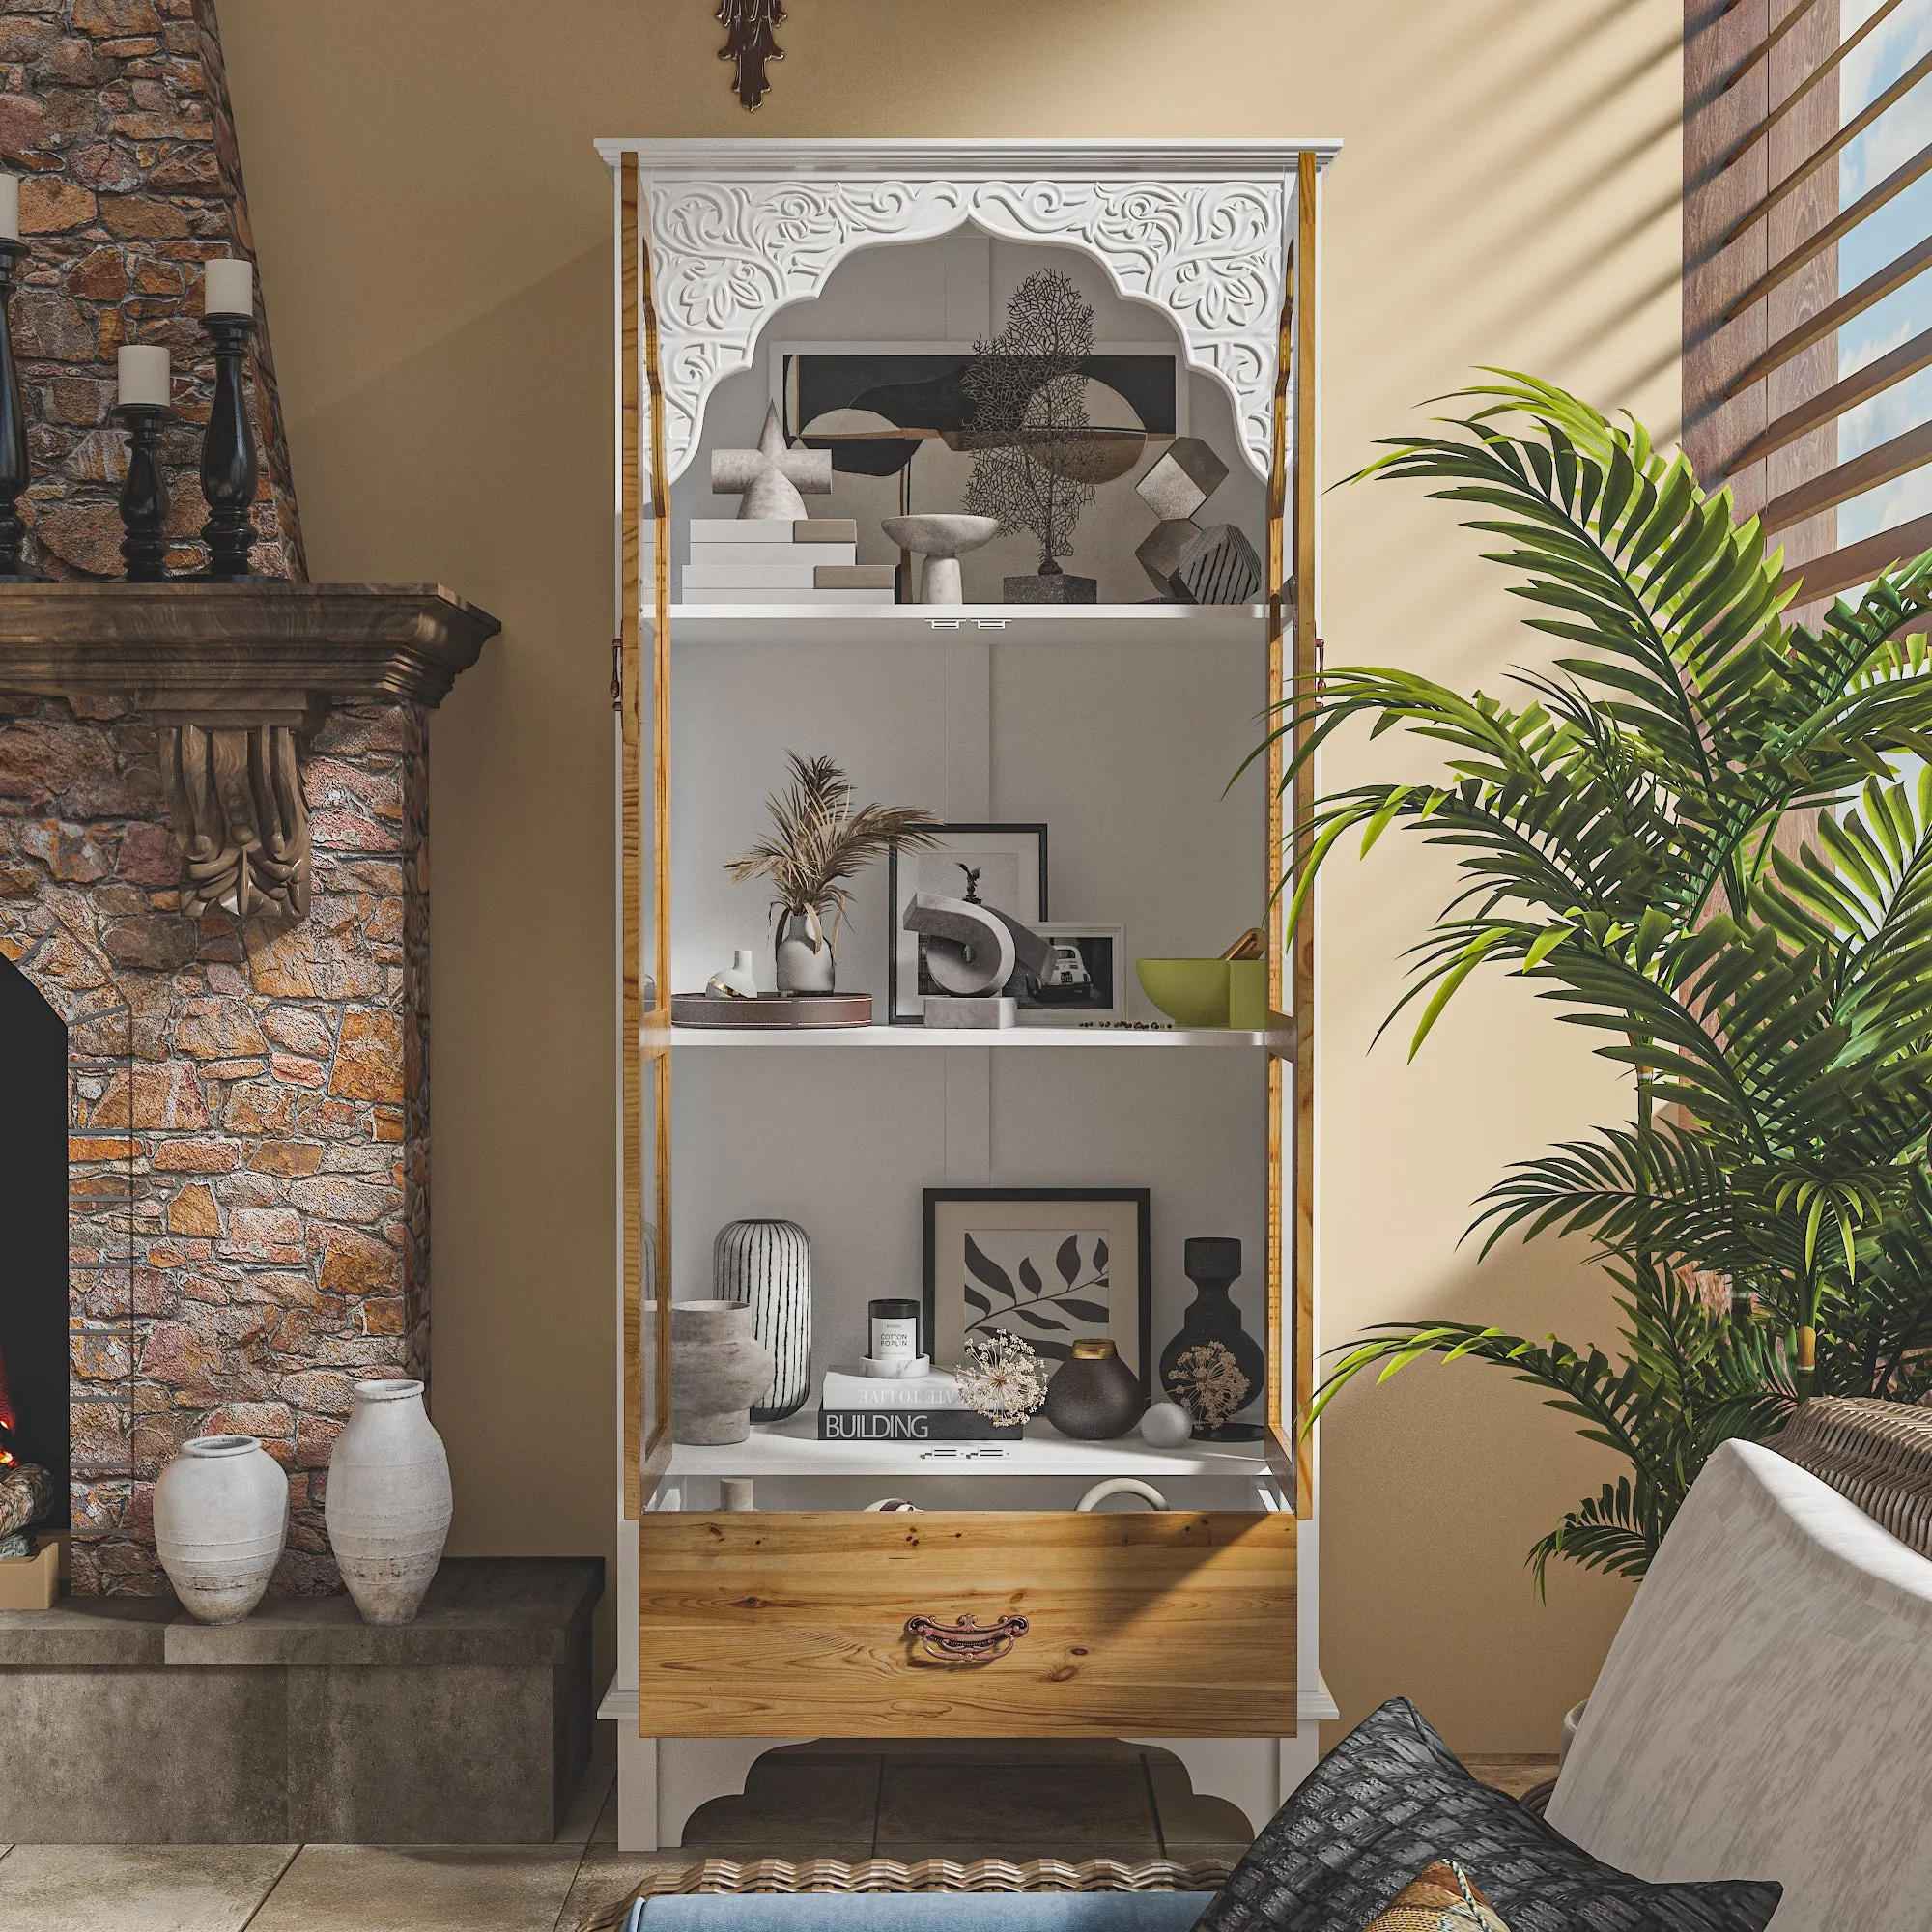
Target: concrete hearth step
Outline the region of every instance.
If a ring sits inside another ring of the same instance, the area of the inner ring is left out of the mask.
[[[170,1599],[68,1599],[52,1610],[0,1612],[0,1841],[184,1842],[550,1843],[587,1760],[591,1734],[590,1616],[603,1588],[602,1559],[446,1559],[414,1624],[394,1630],[363,1626],[348,1598],[273,1600],[238,1626],[198,1626]]]

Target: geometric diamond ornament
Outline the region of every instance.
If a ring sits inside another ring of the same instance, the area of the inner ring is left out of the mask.
[[[1197,438],[1178,438],[1136,484],[1136,490],[1151,510],[1161,520],[1192,519],[1230,472],[1228,467],[1207,442]]]

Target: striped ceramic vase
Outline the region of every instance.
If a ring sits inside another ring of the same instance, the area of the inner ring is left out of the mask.
[[[719,1298],[750,1305],[753,1337],[770,1351],[774,1365],[772,1381],[751,1409],[753,1422],[776,1421],[795,1413],[810,1393],[811,1354],[811,1271],[809,1240],[804,1228],[785,1220],[745,1220],[728,1224],[718,1233],[714,1248],[714,1293]]]

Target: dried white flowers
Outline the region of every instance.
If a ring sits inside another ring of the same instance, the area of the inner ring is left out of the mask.
[[[965,1344],[964,1357],[954,1373],[961,1397],[970,1409],[998,1424],[1021,1424],[1044,1404],[1048,1373],[1028,1342],[1003,1330],[995,1329],[976,1335]]]

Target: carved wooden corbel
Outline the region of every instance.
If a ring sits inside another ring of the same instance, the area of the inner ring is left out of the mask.
[[[299,919],[308,909],[310,882],[309,814],[301,785],[296,731],[283,724],[217,725],[183,722],[171,727],[165,757],[171,817],[185,860],[180,911],[191,918],[218,908],[242,918],[267,913]]]

